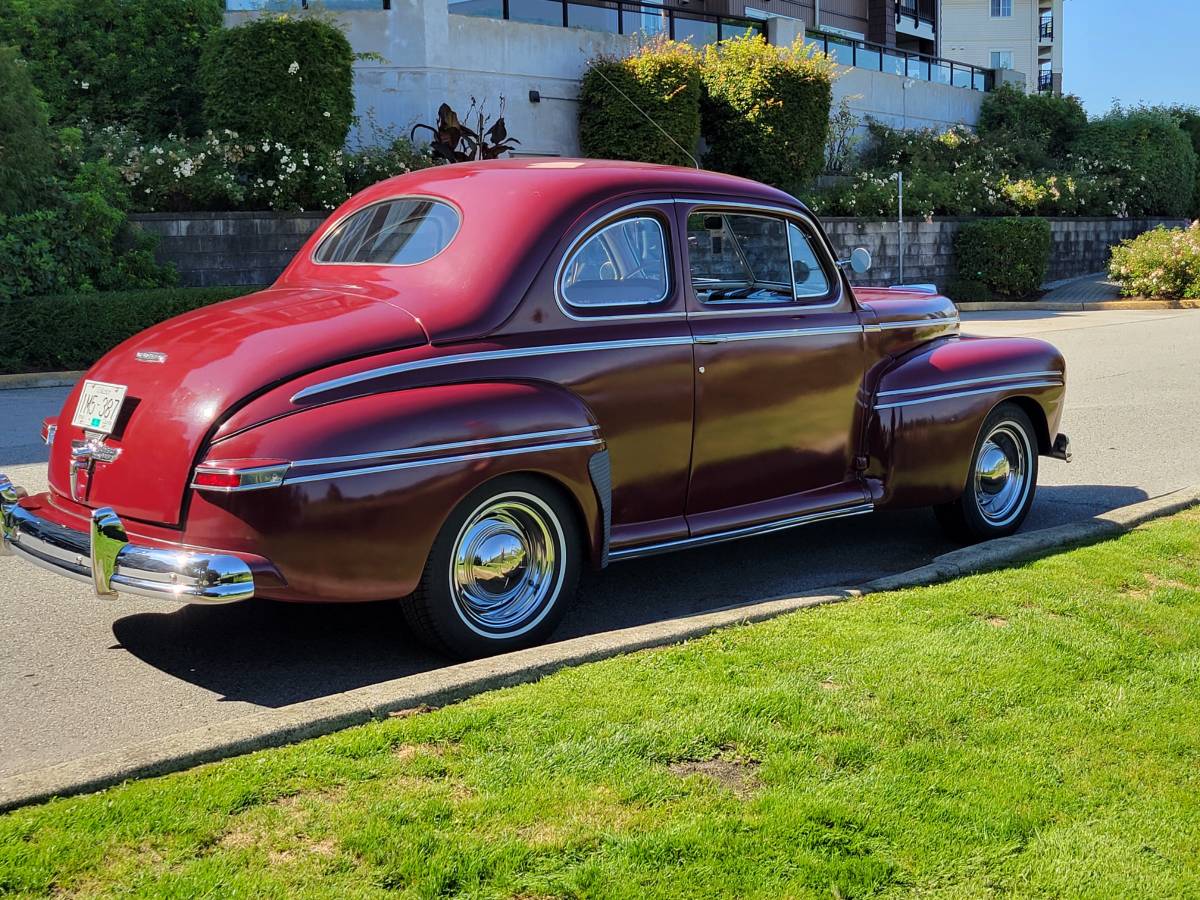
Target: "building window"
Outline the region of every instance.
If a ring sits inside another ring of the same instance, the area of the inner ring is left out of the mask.
[[[1012,0],[991,0],[991,17],[1012,17]]]
[[[991,53],[991,69],[1006,69],[1010,70],[1014,68],[1014,52],[1011,50],[993,50]]]

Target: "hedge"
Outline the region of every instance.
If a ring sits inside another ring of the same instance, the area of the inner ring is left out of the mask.
[[[260,288],[258,287],[176,288],[34,297],[0,302],[0,374],[85,369],[123,340],[152,325],[193,309],[251,292]]]
[[[1072,146],[1086,128],[1088,121],[1086,112],[1080,100],[1072,95],[1060,96],[1049,93],[1028,94],[1011,83],[986,94],[981,107],[977,129],[980,136],[993,146],[999,145],[1012,153],[1018,165],[1032,169],[1048,169],[1065,161]]]
[[[295,150],[338,150],[343,146],[353,120],[354,104],[352,67],[354,56],[348,40],[337,27],[313,18],[267,17],[213,34],[204,50],[199,72],[206,123],[215,131],[227,129],[245,138],[277,142]]]
[[[14,49],[0,46],[0,214],[14,214],[33,208],[45,191],[45,181],[52,173],[54,165],[53,138],[47,123],[47,111],[30,78],[26,64],[20,59]]]
[[[832,94],[833,66],[826,56],[800,39],[788,49],[769,45],[762,35],[748,35],[706,46],[702,67],[702,129],[710,149],[704,160],[709,168],[781,186],[805,182],[819,175],[824,167]]]
[[[583,78],[580,94],[580,143],[586,157],[639,161],[692,166],[692,161],[674,142],[694,155],[700,136],[700,78],[698,53],[688,44],[659,39],[648,42],[627,58],[601,57],[592,61]]]
[[[1006,298],[1024,298],[1035,294],[1045,280],[1051,248],[1051,231],[1049,221],[1035,217],[1017,218],[1013,217],[964,223],[955,239],[959,284],[977,282],[985,286],[990,294]]]
[[[119,123],[156,137],[171,132],[197,134],[202,130],[201,105],[195,74],[206,39],[222,27],[222,0],[0,0],[0,44],[14,44],[29,62],[33,79],[51,110],[51,121],[57,125],[76,125],[85,121],[103,125]]]
[[[1148,215],[1185,216],[1192,211],[1192,199],[1196,189],[1197,156],[1190,138],[1180,127],[1177,119],[1166,110],[1139,108],[1132,110],[1117,109],[1100,119],[1090,122],[1073,146],[1075,155],[1091,160],[1120,177],[1129,188],[1125,193],[1126,209],[1120,211],[1134,217]]]

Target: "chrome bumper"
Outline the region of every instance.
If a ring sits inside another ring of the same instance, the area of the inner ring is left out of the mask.
[[[18,505],[24,491],[14,486],[7,476],[0,474],[0,554],[14,553],[46,569],[93,585],[97,596],[114,597],[122,593],[187,602],[214,604],[248,599],[254,595],[253,575],[247,563],[234,556],[139,546],[130,542],[119,516],[110,508],[96,509],[91,516],[90,534],[45,520]]]

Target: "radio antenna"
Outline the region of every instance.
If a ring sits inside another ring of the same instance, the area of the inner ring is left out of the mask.
[[[688,158],[696,169],[701,169],[698,160],[631,98],[612,81],[603,71],[601,67],[597,66],[591,70],[600,75],[607,84],[614,89]]]

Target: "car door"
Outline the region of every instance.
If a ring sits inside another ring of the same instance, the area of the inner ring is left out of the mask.
[[[679,231],[686,235],[687,306],[696,366],[692,461],[686,509],[689,528],[695,536],[804,514],[862,507],[867,499],[854,465],[860,411],[858,398],[865,357],[863,330],[852,298],[814,221],[794,211],[717,202],[683,201],[678,204]]]

